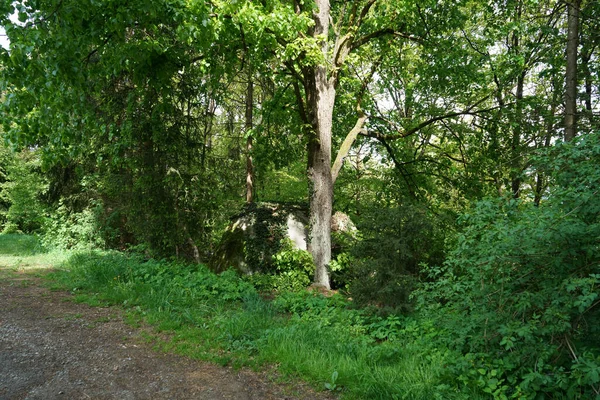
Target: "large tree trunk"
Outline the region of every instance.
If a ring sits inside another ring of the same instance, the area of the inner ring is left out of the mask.
[[[331,169],[331,147],[333,108],[335,100],[335,86],[333,80],[328,77],[326,65],[318,65],[311,68],[305,76],[305,88],[312,130],[308,145],[308,169],[310,205],[310,221],[309,246],[316,268],[314,280],[314,284],[330,289],[330,284],[328,265],[331,259],[331,222],[333,202],[333,183]],[[329,27],[329,1],[323,0],[316,0],[318,13],[314,15],[315,23],[313,36],[322,35],[327,39]],[[323,54],[327,56],[328,47],[326,40],[321,43]]]
[[[567,63],[565,76],[566,80],[565,101],[565,141],[570,141],[576,136],[577,132],[576,117],[577,103],[577,66],[579,35],[579,12],[581,0],[572,0],[567,3],[568,17],[568,28],[566,52]]]

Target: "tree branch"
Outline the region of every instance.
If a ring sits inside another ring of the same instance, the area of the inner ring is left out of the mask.
[[[352,130],[348,133],[337,154],[336,158],[332,167],[332,179],[334,184],[336,180],[342,167],[343,163],[354,143],[359,134],[364,131],[364,127],[366,122],[368,118],[366,114],[361,110],[359,110],[359,116]]]
[[[362,101],[369,85],[376,71],[383,60],[385,54],[381,54],[379,59],[371,65],[371,69],[369,73],[362,82],[361,88],[357,96],[357,104],[356,109],[358,114],[358,118],[352,130],[348,133],[337,154],[332,167],[332,176],[333,182],[334,184],[343,165],[343,163],[356,139],[360,133],[364,132],[364,127],[368,119],[368,117],[361,108]]]
[[[439,121],[464,115],[476,115],[482,113],[489,112],[499,108],[498,106],[488,108],[474,111],[471,110],[482,102],[488,99],[486,96],[485,98],[477,102],[466,110],[455,112],[453,112],[431,118],[406,131],[391,135],[385,135],[385,140],[395,140],[405,138],[414,134],[426,127]],[[379,133],[368,133],[366,136],[379,139],[380,135]],[[386,120],[382,117],[374,117],[376,118]]]
[[[400,37],[420,44],[424,43],[422,39],[415,36],[404,33],[396,30],[392,28],[385,28],[380,30],[369,33],[362,37],[355,40],[352,44],[350,51],[355,50],[359,48],[372,40],[376,38],[387,36],[393,36]]]
[[[400,173],[405,181],[411,197],[415,198],[417,197],[413,190],[414,182],[410,182],[409,179],[410,176],[404,168],[402,164],[396,158],[393,150],[387,141],[382,136],[377,139],[386,149],[396,168]]]
[[[299,109],[300,117],[303,123],[307,125],[311,123],[306,112],[306,108],[305,106],[303,97],[297,80],[293,80],[292,85],[293,83],[294,91],[298,103]]]
[[[357,23],[357,26],[360,27],[363,21],[368,13],[372,7],[378,0],[369,0],[365,5],[362,10]]]

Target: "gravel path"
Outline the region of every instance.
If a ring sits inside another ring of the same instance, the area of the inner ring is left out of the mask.
[[[0,275],[0,399],[117,399],[121,400],[142,399],[326,399],[326,393],[316,393],[304,385],[282,386],[269,381],[268,375],[245,370],[238,371],[174,355],[158,353],[142,340],[139,331],[124,323],[121,311],[115,308],[95,308],[71,302],[69,294],[50,291],[40,286],[35,278],[13,273]]]

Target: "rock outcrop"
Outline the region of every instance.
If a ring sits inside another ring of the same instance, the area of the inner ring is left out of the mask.
[[[259,272],[266,273],[274,272],[272,257],[281,250],[287,241],[295,249],[307,250],[308,216],[308,208],[299,204],[276,203],[257,203],[246,205],[241,213],[233,217],[209,263],[210,268],[217,272],[221,272],[231,267],[244,274],[251,274]],[[337,211],[332,218],[332,232],[351,232],[357,230],[349,217]]]

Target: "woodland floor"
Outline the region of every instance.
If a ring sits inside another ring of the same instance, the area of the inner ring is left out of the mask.
[[[134,328],[124,322],[123,312],[117,308],[100,308],[75,303],[69,293],[52,291],[44,287],[42,279],[30,273],[16,271],[0,266],[0,399],[120,399],[326,399],[328,394],[315,392],[305,385],[275,382],[276,371],[260,373],[248,370],[236,370],[157,351],[148,339],[150,327]]]

